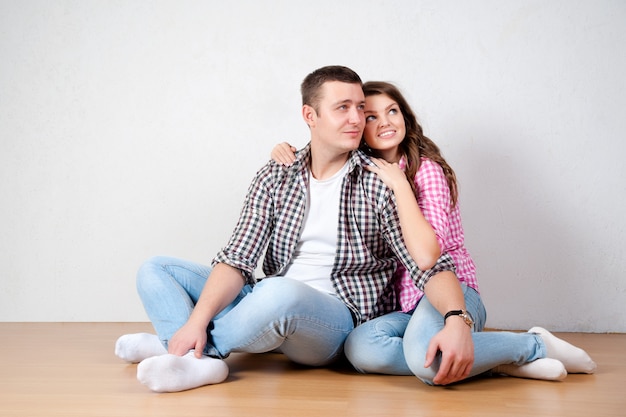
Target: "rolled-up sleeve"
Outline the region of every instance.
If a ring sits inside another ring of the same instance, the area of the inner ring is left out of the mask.
[[[384,215],[384,225],[383,232],[387,241],[390,243],[398,259],[404,266],[419,289],[423,291],[426,284],[433,276],[441,272],[448,271],[456,272],[455,264],[451,256],[447,253],[443,253],[432,268],[425,270],[420,269],[410,255],[402,237],[400,222],[397,212],[395,198],[391,192],[388,196],[389,201],[385,203],[383,211]]]
[[[248,283],[255,283],[254,272],[272,231],[272,220],[273,206],[271,194],[268,190],[269,172],[270,167],[266,164],[257,174],[249,187],[239,219],[227,245],[219,252],[213,260],[213,266],[217,263],[224,263],[240,270]]]

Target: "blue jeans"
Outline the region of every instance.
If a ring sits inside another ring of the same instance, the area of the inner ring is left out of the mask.
[[[213,318],[207,330],[208,340],[204,355],[225,358],[232,352],[262,353],[278,349],[294,362],[314,366],[320,366],[330,363],[341,355],[345,339],[354,326],[351,312],[342,301],[331,295],[323,293],[299,281],[282,277],[273,277],[262,280],[253,287],[245,285],[239,295],[226,308]],[[211,271],[210,267],[178,259],[165,257],[154,257],[142,265],[137,276],[137,289],[146,311],[162,343],[167,347],[168,341],[181,326],[185,324],[198,300]]]
[[[429,368],[424,368],[426,354],[430,339],[444,327],[444,317],[434,308],[427,298],[423,296],[413,314],[398,312],[390,313],[361,324],[349,336],[345,344],[345,354],[357,371],[364,373],[378,373],[396,375],[414,375],[427,384],[432,385],[440,363],[438,358]],[[482,332],[486,321],[486,312],[479,294],[473,289],[462,284],[466,307],[475,322],[473,337],[475,360],[469,377],[484,373],[499,365],[512,363],[520,365],[546,356],[545,345],[539,336],[529,333],[497,332]]]

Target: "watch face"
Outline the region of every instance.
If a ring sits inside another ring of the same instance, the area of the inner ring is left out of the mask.
[[[444,320],[448,318],[449,316],[456,315],[460,317],[464,320],[466,324],[472,328],[473,328],[474,322],[471,316],[467,311],[461,310],[452,310],[445,315]]]
[[[474,323],[473,320],[469,314],[470,313],[465,313],[461,315],[465,321],[469,326],[473,326]]]

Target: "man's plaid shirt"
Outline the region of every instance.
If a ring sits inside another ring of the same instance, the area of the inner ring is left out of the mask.
[[[443,253],[434,267],[426,271],[420,270],[409,254],[403,241],[394,195],[376,175],[361,167],[373,164],[365,154],[358,150],[351,154],[348,171],[342,185],[338,227],[338,245],[331,280],[337,294],[352,312],[358,324],[397,309],[397,298],[392,281],[398,260],[403,264],[420,290],[432,276],[441,271],[454,270],[454,263],[449,255]],[[308,182],[308,163],[310,156],[310,144],[296,153],[296,161],[289,168],[271,161],[258,171],[249,188],[239,220],[227,246],[221,250],[213,260],[213,265],[219,262],[227,264],[240,270],[250,285],[255,283],[254,273],[258,261],[266,247],[263,271],[267,277],[280,276],[292,259],[302,230],[305,211]]]

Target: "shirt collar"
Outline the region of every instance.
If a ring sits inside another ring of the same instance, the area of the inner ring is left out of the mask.
[[[400,159],[398,163],[399,168],[405,171],[407,167],[407,161],[405,155],[403,155]]]
[[[348,161],[349,164],[348,173],[353,174],[359,173],[363,171],[362,165],[373,165],[373,163],[369,157],[364,152],[359,149],[351,152]],[[293,165],[300,165],[299,168],[300,171],[308,169],[311,153],[311,145],[310,142],[303,148],[296,152],[296,158]]]

